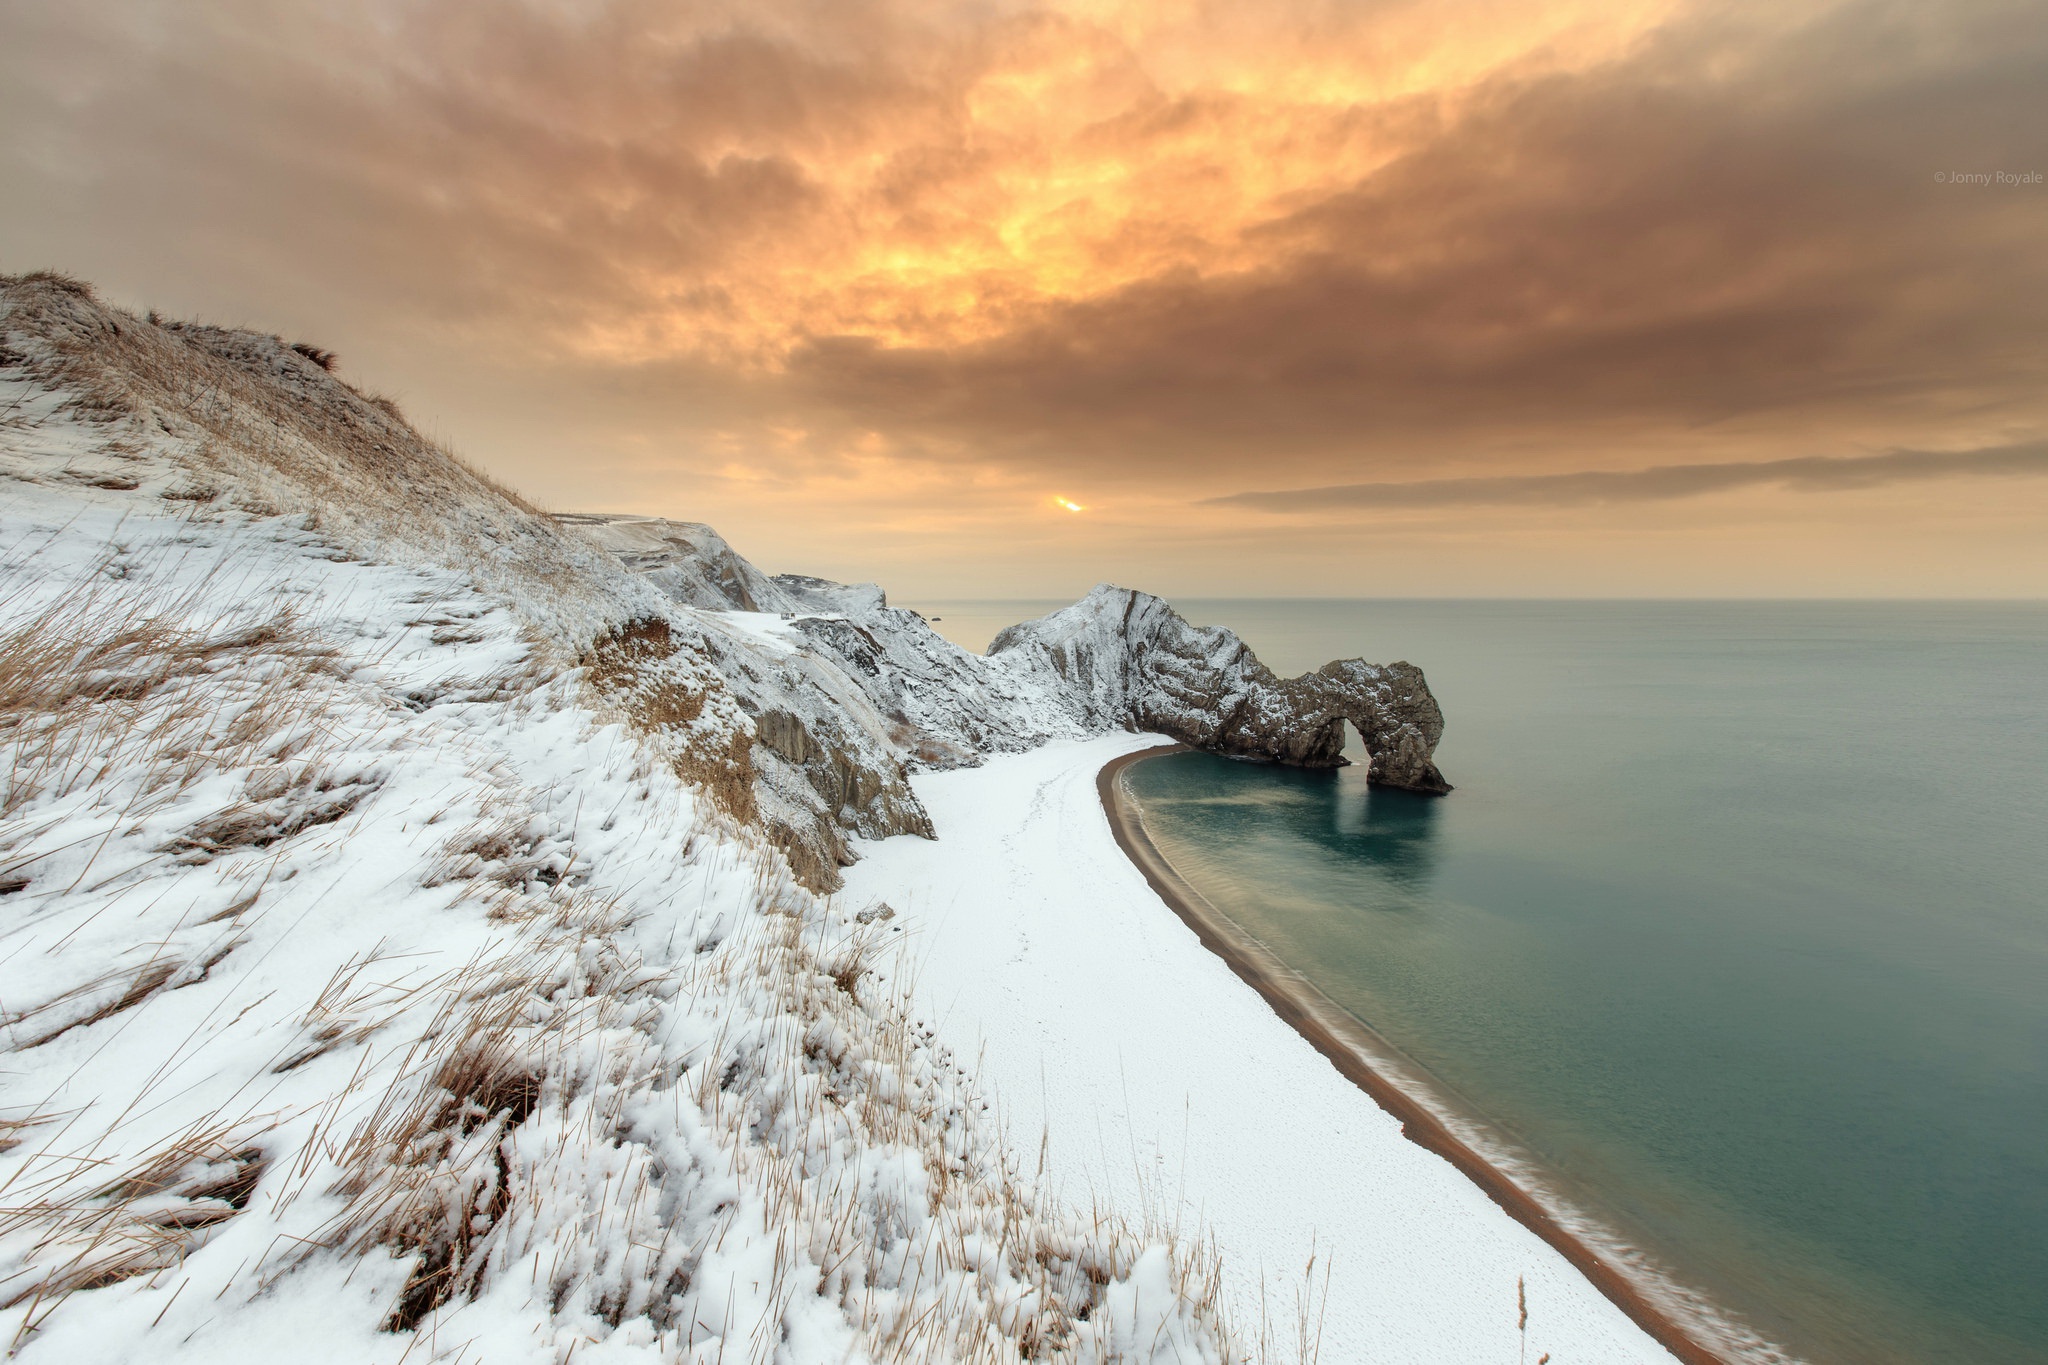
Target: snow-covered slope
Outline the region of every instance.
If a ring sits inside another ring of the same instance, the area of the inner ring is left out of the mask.
[[[586,530],[630,570],[644,577],[672,601],[700,609],[757,613],[785,613],[799,609],[795,600],[747,561],[740,557],[711,526],[656,518],[572,513],[556,515],[557,522]]]
[[[1231,1350],[1208,1260],[1169,1231],[1068,1210],[1022,1175],[969,1077],[909,1004],[888,907],[823,899],[850,831],[922,829],[889,715],[780,616],[692,610],[417,436],[391,407],[336,380],[324,355],[265,336],[137,319],[61,278],[0,278],[0,932],[0,1338],[26,1361],[928,1361],[1032,1358],[1221,1362]]]
[[[177,505],[302,514],[338,550],[361,558],[456,569],[483,588],[517,602],[540,655],[552,666],[588,665],[628,721],[647,733],[691,777],[705,782],[733,814],[767,828],[807,885],[829,891],[849,857],[846,834],[928,833],[929,825],[906,781],[889,720],[875,712],[835,669],[801,658],[791,638],[750,628],[725,613],[684,610],[644,577],[620,572],[615,559],[423,439],[387,404],[335,380],[312,351],[252,333],[132,318],[48,281],[11,286],[9,306],[27,376],[64,391],[63,412],[104,435],[88,456],[68,456],[53,481],[124,488]]]

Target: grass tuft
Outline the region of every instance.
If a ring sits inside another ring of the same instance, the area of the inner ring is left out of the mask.
[[[289,349],[310,361],[326,372],[333,372],[336,368],[338,361],[336,354],[304,342],[295,342],[290,344]]]

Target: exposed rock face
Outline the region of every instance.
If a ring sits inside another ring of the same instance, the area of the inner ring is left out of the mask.
[[[640,620],[599,640],[584,662],[591,681],[615,696],[622,714],[659,738],[673,727],[672,753],[682,774],[708,789],[735,813],[756,819],[785,852],[798,876],[813,889],[831,891],[840,885],[839,868],[854,862],[847,835],[877,838],[906,833],[932,837],[931,821],[909,785],[894,725],[874,710],[833,661],[807,652],[794,631],[752,629],[759,619],[732,612],[696,611],[667,620]],[[728,735],[705,735],[694,723],[702,692],[692,670],[708,672],[751,724]]]
[[[753,568],[708,527],[643,518],[577,517],[573,522],[680,600],[733,612],[774,613],[820,688],[858,693],[856,711],[877,715],[908,769],[977,765],[987,753],[1020,751],[1051,739],[1126,729],[1161,733],[1206,751],[1317,768],[1344,765],[1345,723],[1355,726],[1369,754],[1373,781],[1428,793],[1450,790],[1431,758],[1444,721],[1419,668],[1342,659],[1296,679],[1279,679],[1228,629],[1192,626],[1157,597],[1103,584],[1073,606],[1002,632],[982,657],[944,640],[916,613],[890,607],[875,585],[846,586],[795,575],[766,576]]]
[[[1371,758],[1368,774],[1376,782],[1417,791],[1441,793],[1452,789],[1433,762],[1433,752],[1444,731],[1444,717],[1419,668],[1404,661],[1378,666],[1356,659],[1335,661],[1293,683],[1328,709],[1341,714],[1357,729]]]
[[[1022,751],[1057,736],[1077,737],[1092,731],[1066,699],[941,637],[917,613],[889,607],[883,590],[873,584],[847,585],[798,574],[766,576],[742,559],[707,525],[587,514],[561,517],[678,599],[716,611],[762,613],[779,619],[753,623],[795,663],[836,674],[834,686],[859,695],[854,710],[878,717],[904,762],[914,769],[944,769],[978,765],[987,753]]]
[[[1162,733],[1200,750],[1316,768],[1344,765],[1344,722],[1355,725],[1371,757],[1370,777],[1383,784],[1430,792],[1450,790],[1431,757],[1443,730],[1443,718],[1418,668],[1404,662],[1380,667],[1357,659],[1336,661],[1302,677],[1280,680],[1227,628],[1192,626],[1156,596],[1101,584],[1080,602],[1045,617],[1008,628],[990,645],[989,661],[1043,677],[1046,687],[1072,696],[1090,728],[1123,728]]]
[[[556,521],[579,528],[613,554],[630,570],[645,577],[672,601],[698,609],[724,611],[779,612],[793,609],[773,582],[734,551],[715,530],[707,525],[646,517],[599,514],[557,514]]]

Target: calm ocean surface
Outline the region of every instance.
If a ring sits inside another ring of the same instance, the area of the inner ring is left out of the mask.
[[[1283,675],[1348,655],[1422,665],[1449,719],[1438,762],[1458,790],[1439,800],[1368,789],[1358,769],[1316,774],[1182,754],[1137,765],[1130,780],[1161,851],[1215,903],[1553,1171],[1581,1205],[1794,1351],[1820,1362],[2048,1362],[2048,604],[1372,601],[1179,601],[1189,619],[1233,627]],[[996,628],[1059,604],[913,602],[959,642],[980,649]]]

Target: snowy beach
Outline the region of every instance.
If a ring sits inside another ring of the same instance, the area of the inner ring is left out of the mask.
[[[1673,1359],[1551,1247],[1508,1215],[1448,1162],[1404,1138],[1400,1125],[1287,1025],[1171,912],[1117,845],[1097,794],[1096,775],[1107,762],[1158,743],[1154,736],[1118,735],[992,758],[983,768],[921,775],[914,782],[940,837],[867,842],[841,896],[849,907],[884,901],[898,912],[917,1001],[959,1054],[978,1057],[977,1073],[1022,1152],[1043,1143],[1048,1175],[1074,1203],[1098,1197],[1213,1236],[1223,1254],[1229,1306],[1240,1325],[1268,1322],[1276,1337],[1295,1338],[1304,1289],[1326,1362],[1469,1362],[1549,1358],[1560,1363],[1666,1361]],[[1517,1331],[1516,1280],[1527,1285],[1527,1339]]]

